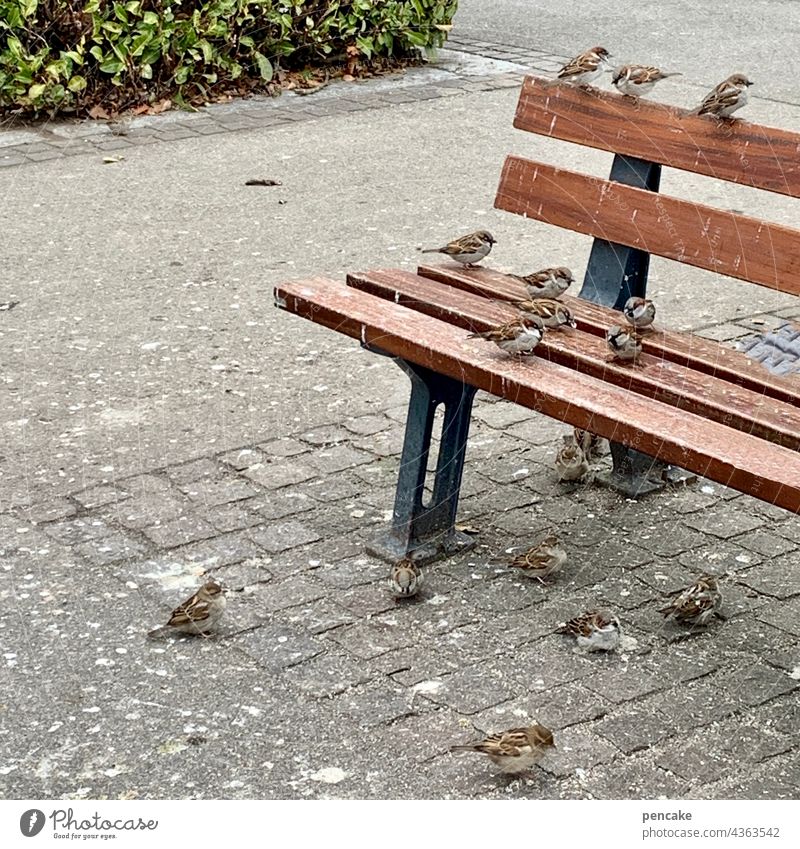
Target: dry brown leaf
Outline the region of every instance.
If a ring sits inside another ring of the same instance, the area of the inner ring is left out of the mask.
[[[88,115],[91,118],[97,120],[107,120],[110,118],[110,114],[106,110],[105,108],[100,105],[95,105],[89,110]]]

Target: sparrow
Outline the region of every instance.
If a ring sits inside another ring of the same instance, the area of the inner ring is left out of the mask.
[[[619,620],[615,617],[608,616],[598,611],[588,611],[583,614],[572,619],[558,627],[557,632],[576,636],[578,646],[589,651],[611,651],[617,648],[621,638],[621,632]]]
[[[421,253],[441,253],[468,267],[475,265],[488,255],[495,243],[493,236],[488,231],[480,230],[459,238],[440,248],[430,249],[423,249]]]
[[[514,556],[510,561],[510,566],[519,569],[527,576],[538,579],[542,584],[544,578],[558,570],[567,561],[567,554],[556,535],[551,533],[545,539],[525,552]]]
[[[564,437],[564,443],[557,453],[555,460],[555,467],[560,481],[578,481],[590,470],[588,460],[582,449],[571,436]]]
[[[650,300],[639,297],[631,297],[626,302],[622,311],[627,321],[637,329],[649,327],[654,321],[656,310],[654,303]]]
[[[655,67],[635,64],[625,64],[613,70],[612,83],[623,95],[636,98],[650,92],[658,81],[674,76],[683,75],[679,72],[672,72],[666,73]]]
[[[714,88],[704,99],[699,107],[689,114],[703,115],[708,114],[723,119],[730,119],[733,113],[747,104],[749,97],[747,89],[753,84],[745,75],[736,73],[732,75]]]
[[[423,580],[423,575],[419,568],[410,558],[406,557],[392,566],[388,580],[390,591],[398,598],[409,598],[415,595],[421,587]]]
[[[549,267],[525,276],[515,275],[510,275],[525,285],[529,298],[533,299],[550,298],[557,298],[564,293],[575,280],[571,270],[565,267]]]
[[[721,617],[718,610],[722,602],[722,595],[719,589],[716,576],[705,573],[696,582],[676,595],[670,603],[659,611],[666,618],[684,624],[705,626],[713,616]]]
[[[603,72],[603,68],[611,54],[603,47],[597,46],[577,56],[564,65],[557,74],[557,79],[580,86],[586,86],[599,77]]]
[[[607,345],[611,352],[611,356],[607,357],[607,362],[616,359],[625,362],[633,362],[642,351],[642,347],[635,333],[626,331],[616,324],[607,330],[606,337]]]
[[[206,633],[214,628],[220,620],[226,607],[225,589],[215,581],[211,580],[205,584],[193,595],[174,610],[167,624],[148,633],[148,638],[155,639],[174,633],[197,635]]]
[[[503,773],[514,775],[527,771],[543,757],[548,749],[555,747],[552,731],[536,723],[528,727],[516,728],[492,735],[474,743],[451,747],[451,752],[470,751],[487,755],[494,764],[498,766]]]
[[[582,450],[587,459],[599,458],[605,455],[609,449],[608,440],[605,439],[587,430],[583,430],[576,427],[573,432],[573,440]]]
[[[482,338],[493,342],[504,351],[513,355],[530,355],[543,337],[544,327],[542,320],[537,317],[522,316],[514,320],[487,331],[469,334],[468,338]]]
[[[511,301],[514,306],[527,316],[538,316],[547,328],[556,329],[564,327],[577,328],[576,323],[572,313],[563,303],[551,298],[539,298],[529,300]]]

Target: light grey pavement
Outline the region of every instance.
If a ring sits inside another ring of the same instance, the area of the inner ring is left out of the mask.
[[[304,100],[295,117],[274,121],[273,104],[237,104],[210,117],[173,116],[142,124],[155,139],[122,146],[115,163],[94,143],[33,162],[23,149],[36,141],[13,139],[15,161],[0,170],[0,302],[20,301],[1,315],[0,570],[0,797],[140,798],[421,797],[794,797],[800,784],[798,519],[711,484],[631,503],[589,484],[573,491],[556,484],[551,465],[563,426],[483,396],[476,408],[461,515],[481,531],[475,552],[430,567],[422,600],[397,606],[384,590],[385,565],[363,555],[363,543],[386,522],[392,503],[408,385],[397,368],[338,335],[273,309],[272,285],[288,277],[380,266],[415,267],[420,247],[484,225],[498,236],[491,267],[524,270],[557,261],[584,269],[590,240],[496,211],[491,203],[505,153],[515,150],[604,175],[610,157],[530,137],[512,130],[518,68],[453,55],[451,70],[426,69],[354,87],[333,86]],[[797,302],[766,290],[655,260],[651,285],[664,323],[730,341],[798,313]],[[481,760],[446,754],[450,744],[534,717],[556,728],[559,750],[535,779],[506,787]],[[232,587],[229,619],[217,638],[153,645],[142,638],[209,571]],[[726,573],[726,622],[689,637],[663,626],[656,610],[668,593],[707,567]],[[557,621],[591,603],[616,609],[631,640],[620,655],[586,658],[551,632]],[[570,564],[550,587],[525,583],[492,562],[506,548],[528,544],[544,527],[555,527],[568,543]],[[663,190],[789,222],[796,218],[796,202],[671,173]],[[800,130],[800,108],[755,99],[751,118]],[[55,125],[47,129],[61,141],[105,130]],[[671,90],[679,102],[695,95],[696,81],[680,81]],[[277,188],[244,188],[245,179],[280,179]],[[553,62],[532,49],[529,64]]]
[[[758,96],[797,104],[800,100],[800,90],[788,69],[797,62],[797,45],[800,40],[800,11],[795,0],[725,0],[721,3],[683,0],[642,0],[627,4],[606,0],[589,3],[579,0],[461,0],[452,36],[469,40],[548,49],[553,54],[571,56],[598,43],[610,50],[616,61],[654,64],[666,70],[680,71],[709,88],[734,72],[746,72],[757,84]]]

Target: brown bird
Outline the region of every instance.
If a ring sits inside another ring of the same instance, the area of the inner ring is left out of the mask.
[[[627,96],[636,98],[650,92],[658,82],[669,77],[683,75],[679,72],[666,73],[655,67],[633,64],[627,64],[618,68],[613,72],[612,83],[621,93]]]
[[[569,634],[576,637],[578,646],[589,651],[611,651],[618,647],[621,636],[619,619],[594,610],[576,617],[563,624],[556,630],[560,633]]]
[[[211,580],[198,589],[196,593],[180,605],[173,611],[167,624],[148,633],[148,638],[155,639],[174,633],[197,635],[204,634],[213,629],[219,622],[224,612],[226,605],[225,591],[222,586],[215,581]]]
[[[560,568],[567,561],[567,554],[556,535],[551,533],[541,542],[522,553],[513,556],[510,561],[510,566],[519,569],[527,576],[535,578],[544,583],[543,579]]]
[[[488,255],[495,243],[492,234],[484,230],[480,230],[454,240],[442,247],[433,249],[423,249],[421,253],[441,253],[468,267],[475,265]]]
[[[469,334],[467,338],[481,338],[493,342],[504,351],[513,355],[527,355],[532,353],[542,338],[544,330],[544,323],[536,316],[522,316],[516,319],[486,331]]]
[[[753,84],[745,75],[737,73],[732,75],[714,88],[704,99],[699,107],[690,114],[702,115],[707,114],[723,119],[731,119],[734,112],[746,105],[749,99],[749,94],[747,90]]]
[[[555,747],[552,731],[535,722],[532,726],[511,729],[470,744],[452,746],[450,752],[471,751],[487,755],[494,764],[498,766],[503,773],[514,775],[528,770],[544,756],[548,749]]]
[[[597,46],[573,58],[560,69],[557,75],[558,80],[571,83],[580,86],[587,86],[603,74],[604,66],[611,55],[605,47]]]
[[[523,300],[510,302],[524,315],[535,316],[541,319],[545,327],[552,329],[567,327],[574,329],[577,325],[571,311],[560,301],[550,298],[539,298],[535,299]]]
[[[722,595],[719,589],[717,576],[705,573],[696,582],[676,595],[670,603],[659,611],[666,618],[671,618],[680,623],[684,624],[704,626],[715,616],[722,618],[718,611],[722,601]]]

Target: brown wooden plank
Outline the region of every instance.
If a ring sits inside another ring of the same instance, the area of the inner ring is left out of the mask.
[[[583,332],[554,331],[546,333],[537,350],[538,356],[671,405],[711,419],[800,452],[800,409],[728,383],[724,381],[648,354],[643,354],[634,366],[606,361],[607,350],[604,339]],[[517,311],[514,306],[494,303],[479,295],[459,291],[449,286],[397,269],[347,274],[348,285],[411,308],[470,331],[481,331],[516,317]]]
[[[513,125],[523,130],[604,150],[636,157],[664,165],[800,198],[800,134],[738,120],[732,123],[719,122],[713,118],[689,115],[689,111],[648,100],[637,101],[606,91],[585,91],[569,85],[553,85],[552,81],[529,76],[523,84]],[[668,95],[668,84],[664,84],[661,95]]]
[[[688,333],[665,330],[657,320],[654,331],[643,334],[642,342],[644,352],[705,373],[795,406],[800,405],[800,378],[794,375],[776,376],[758,362],[737,351],[716,342]],[[454,263],[439,265],[420,265],[417,274],[442,282],[459,289],[490,298],[520,299],[526,296],[524,286],[510,275],[482,267],[468,269]],[[618,311],[569,295],[565,295],[560,299],[573,311],[580,329],[602,337],[609,326],[624,321]]]
[[[682,200],[521,158],[510,156],[506,160],[495,202],[496,207],[557,226],[644,250],[657,255],[792,294],[800,294],[800,230]]]
[[[468,340],[461,329],[412,310],[322,278],[281,284],[274,289],[277,306],[374,346],[560,420],[637,449],[797,513],[800,512],[800,454],[642,396],[533,356],[529,362],[517,362],[481,340]]]

